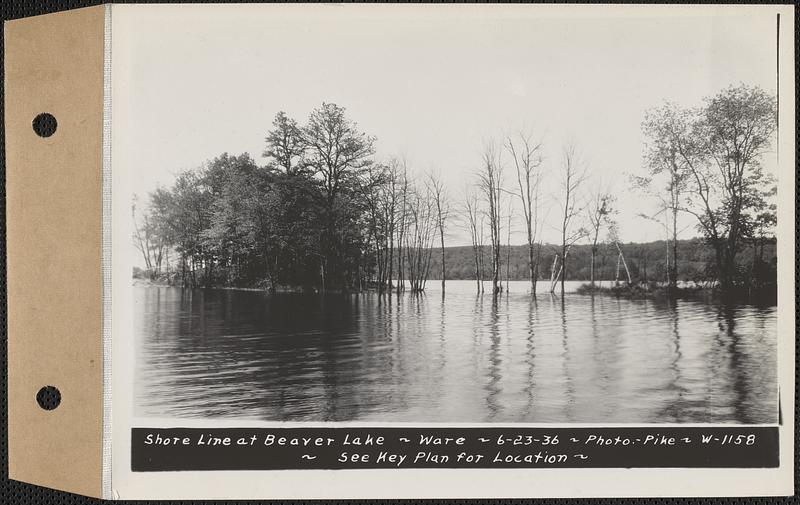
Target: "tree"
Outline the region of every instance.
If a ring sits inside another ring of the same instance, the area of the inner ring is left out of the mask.
[[[777,272],[764,261],[764,249],[767,243],[774,241],[775,228],[777,224],[777,207],[775,203],[768,203],[777,193],[777,186],[773,185],[761,194],[761,199],[754,205],[750,236],[753,250],[753,256],[750,277],[751,281],[759,287],[775,282]]]
[[[134,195],[131,207],[131,215],[134,228],[133,239],[134,245],[140,252],[145,262],[145,266],[149,274],[153,275],[153,268],[152,249],[150,233],[151,229],[147,212],[141,218],[141,223],[137,213],[138,197]]]
[[[624,266],[629,285],[632,284],[632,280],[630,272],[619,242],[619,232],[617,224],[611,221],[608,228],[608,241],[613,244],[614,244],[618,253],[615,278],[615,284],[619,284],[620,266]]]
[[[391,293],[394,269],[395,241],[395,234],[398,222],[398,202],[400,194],[399,186],[401,181],[400,162],[395,158],[390,160],[386,173],[387,183],[383,193],[382,204],[383,211],[387,228],[386,232],[387,240],[388,254],[386,257],[386,281],[388,290]]]
[[[647,111],[642,126],[646,137],[645,162],[649,170],[648,176],[636,178],[635,185],[656,196],[660,202],[665,216],[665,224],[669,238],[668,250],[672,254],[667,256],[667,285],[672,289],[677,288],[678,266],[677,239],[678,233],[678,216],[684,205],[682,201],[690,174],[690,167],[686,160],[695,157],[688,153],[695,148],[689,145],[679,146],[680,140],[685,138],[687,128],[685,114],[676,105],[668,103],[661,107]],[[665,180],[658,183],[654,182],[655,177],[660,177]],[[683,157],[679,154],[682,148],[688,157]],[[655,188],[657,183],[661,189]]]
[[[416,293],[424,291],[429,273],[431,260],[437,225],[437,215],[434,200],[430,187],[424,184],[421,189],[412,184],[408,197],[408,213],[406,221],[407,231],[405,235],[406,239],[405,249],[406,255],[406,261],[411,291]]]
[[[598,245],[599,235],[602,228],[610,224],[609,218],[613,210],[614,197],[608,192],[603,190],[599,190],[594,193],[591,199],[588,209],[588,220],[590,224],[591,251],[590,266],[590,286],[593,291],[595,287],[595,262],[598,249]]]
[[[208,249],[202,235],[209,226],[211,215],[211,205],[213,201],[213,196],[208,185],[208,178],[204,177],[202,169],[185,172],[179,175],[171,191],[173,204],[170,209],[169,221],[172,225],[173,235],[176,249],[181,259],[181,276],[184,281],[193,287],[199,285],[197,271],[201,271],[201,279],[205,285],[210,285],[214,261],[213,251]]]
[[[499,278],[501,267],[500,250],[501,246],[500,203],[502,191],[502,179],[503,171],[499,154],[493,144],[489,142],[484,147],[482,168],[478,175],[479,179],[479,187],[488,206],[488,214],[492,255],[492,294],[497,295],[502,289],[499,283]]]
[[[308,123],[303,130],[304,141],[308,148],[307,163],[321,179],[325,200],[325,233],[323,237],[323,275],[340,285],[344,280],[345,270],[352,269],[353,265],[345,265],[345,250],[355,246],[352,240],[356,238],[351,229],[355,216],[353,207],[346,201],[340,201],[340,194],[356,191],[358,177],[363,169],[372,163],[371,157],[374,153],[374,138],[360,131],[355,123],[346,117],[345,109],[335,104],[325,103],[310,114]]]
[[[729,290],[736,282],[736,255],[751,229],[752,211],[765,184],[764,173],[759,161],[769,148],[777,123],[776,98],[759,87],[732,86],[705,100],[704,106],[696,109],[680,109],[673,107],[668,115],[653,114],[653,120],[646,132],[655,144],[665,146],[675,153],[678,166],[686,172],[686,196],[683,209],[697,218],[699,228],[714,250],[716,273],[723,290]]]
[[[366,219],[367,223],[366,229],[367,233],[366,243],[374,258],[374,273],[379,292],[382,292],[389,282],[387,278],[390,267],[389,250],[390,236],[392,232],[393,213],[389,211],[393,203],[392,172],[388,166],[381,164],[374,164],[367,167],[361,180],[360,186],[361,196],[366,203],[367,213]]]
[[[306,166],[304,158],[307,149],[307,145],[301,129],[295,120],[287,116],[282,110],[275,117],[272,124],[273,128],[267,134],[265,141],[266,145],[263,156],[271,160],[274,165],[288,175],[292,175],[304,170]]]
[[[225,272],[217,271],[226,285],[237,285],[241,278],[245,277],[243,269],[247,262],[248,257],[254,249],[254,237],[253,222],[248,212],[250,203],[254,197],[252,181],[258,168],[250,156],[246,153],[239,156],[231,156],[226,153],[211,161],[205,168],[204,177],[212,197],[211,203],[208,210],[209,214],[208,226],[200,234],[205,250],[212,254],[218,267],[224,268]]]
[[[481,227],[479,202],[477,194],[473,191],[467,188],[465,192],[464,201],[464,214],[467,220],[467,226],[470,234],[473,254],[475,278],[477,285],[477,292],[481,294],[483,285],[482,268],[482,250]]]
[[[764,183],[764,175],[759,159],[769,149],[772,137],[777,125],[777,114],[776,99],[759,88],[730,87],[707,101],[698,127],[705,135],[706,140],[705,151],[712,161],[711,165],[716,169],[722,192],[722,215],[725,222],[725,238],[723,248],[723,261],[721,267],[723,286],[731,284],[735,270],[735,258],[743,238],[747,237],[752,217],[749,212],[757,205]]]
[[[445,290],[446,276],[445,247],[445,230],[450,211],[449,201],[442,182],[439,176],[431,172],[428,176],[428,189],[433,199],[436,212],[436,225],[439,233],[441,258],[441,281],[442,293],[444,294]]]
[[[565,290],[565,280],[567,273],[567,256],[571,246],[586,235],[586,230],[582,227],[576,227],[575,219],[583,212],[583,207],[579,200],[579,191],[587,177],[587,166],[581,159],[574,145],[569,143],[562,151],[561,176],[560,194],[558,198],[561,208],[561,244],[557,258],[560,262],[560,279],[561,293],[563,297]],[[551,283],[551,293],[555,287]],[[555,278],[558,279],[558,273]]]
[[[399,194],[397,197],[398,205],[398,215],[396,216],[397,230],[397,260],[398,282],[396,289],[398,294],[405,289],[405,262],[403,254],[403,249],[407,225],[408,209],[410,200],[409,195],[409,190],[410,186],[406,161],[403,159],[401,163],[402,171],[398,170],[398,181],[397,190]]]
[[[541,169],[543,160],[541,151],[542,147],[541,142],[534,142],[529,135],[519,132],[515,138],[509,136],[506,140],[505,146],[515,164],[519,192],[518,195],[521,201],[526,228],[527,237],[529,274],[532,294],[536,294],[536,283],[538,276],[538,269],[539,265],[538,256],[534,254],[534,245],[537,239],[540,188],[542,177]]]

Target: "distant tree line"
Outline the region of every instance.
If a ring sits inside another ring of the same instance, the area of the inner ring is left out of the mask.
[[[527,279],[534,294],[540,281],[546,281],[552,293],[568,279],[595,281],[613,279],[619,283],[656,282],[675,289],[681,279],[718,284],[723,290],[775,284],[775,181],[766,175],[759,161],[769,149],[777,121],[775,98],[761,89],[742,86],[727,88],[695,109],[666,104],[648,111],[642,125],[646,138],[644,172],[632,176],[632,187],[653,197],[657,212],[640,214],[663,228],[665,241],[645,244],[622,244],[614,195],[593,174],[575,143],[564,146],[556,160],[545,168],[542,141],[523,131],[504,136],[502,142],[487,141],[472,179],[468,181],[457,205],[436,173],[414,173],[403,159],[375,160],[375,138],[361,131],[340,106],[326,102],[311,112],[304,125],[280,111],[265,138],[263,166],[247,155],[223,154],[195,169],[181,173],[171,187],[157,189],[143,202],[133,200],[134,242],[145,263],[144,275],[188,286],[247,286],[276,290],[284,288],[330,291],[358,291],[363,289],[424,291],[428,279],[440,279],[443,292],[448,279],[472,279],[481,293],[487,280],[494,296],[504,291],[503,281]],[[447,248],[448,227],[459,222],[471,238],[470,247]],[[681,240],[678,216],[692,215],[703,239]],[[522,224],[526,243],[520,247],[511,247],[511,229]],[[546,245],[542,240],[544,228],[557,229],[560,242]],[[555,194],[544,194],[546,177],[552,177]]]
[[[667,249],[672,249],[673,245],[671,241],[662,240],[644,243],[619,243],[623,251],[634,283],[664,283],[673,265],[667,263]],[[709,286],[717,281],[714,269],[714,251],[702,238],[678,239],[677,250],[681,260],[677,273],[677,281]],[[738,262],[742,275],[750,275],[754,261],[763,270],[755,274],[763,282],[769,279],[774,282],[777,263],[775,241],[771,239],[763,244],[747,244],[740,252]],[[618,251],[615,245],[603,242],[595,248],[594,281],[603,283],[627,282],[627,276],[622,265],[617,265]],[[452,280],[475,280],[473,249],[469,246],[446,247],[447,269],[446,278]],[[501,248],[501,255],[508,260],[508,277],[504,274],[500,281],[529,281],[527,244]],[[567,278],[575,280],[588,281],[591,276],[591,259],[593,246],[589,244],[579,244],[572,247],[570,254],[572,260],[568,265]],[[486,283],[490,279],[488,267],[491,250],[487,245],[482,249],[485,270],[482,276]],[[542,263],[537,281],[549,280],[552,274],[551,265]],[[432,272],[439,272],[438,258],[433,258]],[[554,250],[558,245],[544,244],[543,249]],[[439,279],[438,275],[432,275],[431,279]]]

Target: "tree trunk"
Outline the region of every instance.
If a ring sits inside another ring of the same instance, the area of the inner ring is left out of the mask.
[[[394,252],[393,233],[393,229],[391,229],[389,233],[389,243],[388,266],[388,271],[387,276],[388,288],[390,294],[392,289],[393,275],[393,256]]]
[[[625,269],[629,285],[632,284],[632,279],[626,262],[622,251],[620,246],[618,242],[615,242],[615,244],[619,254],[618,258],[617,273],[617,281],[618,283],[619,271],[619,264],[620,259]]]
[[[541,244],[539,244],[537,248],[537,252],[535,257],[534,268],[532,283],[532,294],[536,295],[536,291],[539,274],[539,270],[541,250]]]
[[[534,294],[536,293],[536,267],[534,263],[534,247],[533,243],[529,242],[528,254],[529,258],[529,273],[531,288],[531,293]]]
[[[677,215],[678,209],[673,207],[673,226],[672,249],[672,273],[670,281],[673,288],[677,288],[678,276],[678,258],[677,227]]]
[[[441,254],[441,283],[442,293],[446,292],[445,291],[446,273],[445,262],[445,250],[444,235],[443,237],[444,230],[440,225],[440,232]]]
[[[562,297],[564,296],[565,292],[565,281],[567,270],[566,271],[567,266],[566,259],[567,254],[566,250],[566,246],[562,246],[561,269],[560,289]]]

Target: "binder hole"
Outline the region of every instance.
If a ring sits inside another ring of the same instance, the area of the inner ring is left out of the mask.
[[[61,394],[57,387],[48,385],[40,389],[37,394],[36,397],[37,402],[42,409],[47,410],[53,410],[59,406],[61,401]]]
[[[32,126],[36,134],[44,138],[52,136],[55,132],[57,128],[57,122],[55,117],[48,113],[40,113],[33,119]]]

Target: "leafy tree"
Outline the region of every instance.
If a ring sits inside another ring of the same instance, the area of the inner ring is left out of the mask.
[[[360,207],[354,207],[348,200],[358,189],[358,179],[364,169],[372,163],[371,157],[374,153],[374,138],[360,131],[356,123],[347,118],[345,109],[335,104],[325,103],[311,113],[307,124],[303,129],[303,137],[308,149],[307,164],[321,180],[324,197],[325,223],[325,232],[322,237],[323,275],[336,285],[344,283],[346,271],[354,266],[346,254],[358,247],[359,235],[353,228]]]
[[[667,282],[674,290],[677,286],[678,256],[677,252],[678,226],[678,215],[684,207],[683,200],[690,175],[690,162],[695,156],[689,153],[698,149],[696,145],[689,145],[688,120],[687,113],[674,104],[667,103],[661,107],[647,112],[643,124],[643,129],[647,139],[645,150],[645,160],[649,170],[648,176],[637,178],[636,185],[655,196],[660,202],[662,211],[669,214],[665,218],[667,233],[671,235],[671,246],[667,258]],[[681,146],[682,141],[688,145]],[[679,154],[682,150],[686,156]],[[654,178],[660,179],[657,183]]]
[[[265,139],[266,145],[263,156],[271,160],[274,165],[288,175],[293,175],[303,171],[306,167],[304,156],[307,150],[307,146],[302,130],[294,119],[288,117],[282,110],[275,117],[272,124],[273,128],[268,133]]]
[[[214,258],[218,266],[227,269],[226,278],[222,279],[225,284],[238,284],[240,280],[246,276],[246,265],[255,248],[253,223],[248,211],[256,196],[253,190],[252,181],[258,168],[249,155],[231,156],[226,153],[211,161],[206,167],[204,175],[213,198],[210,206],[208,227],[200,233],[205,248]]]
[[[646,126],[646,131],[654,145],[665,146],[667,154],[675,156],[675,164],[686,178],[685,195],[682,209],[696,217],[700,229],[714,250],[714,262],[717,276],[723,289],[727,290],[737,282],[736,255],[751,233],[753,213],[766,182],[760,160],[768,150],[777,124],[776,98],[759,87],[732,86],[705,100],[704,106],[696,109],[671,108],[669,114],[653,115],[651,124]]]

